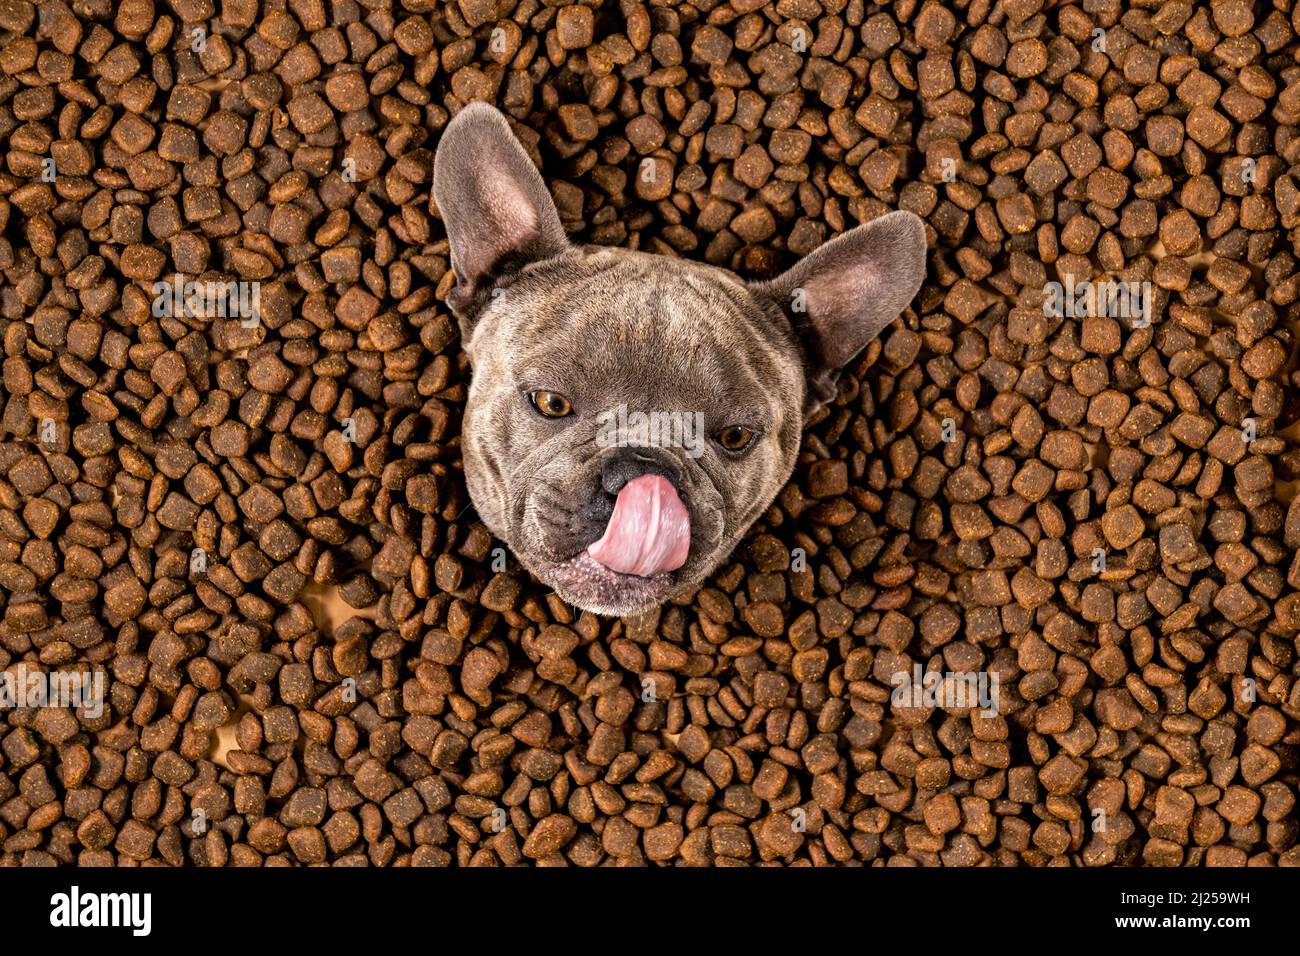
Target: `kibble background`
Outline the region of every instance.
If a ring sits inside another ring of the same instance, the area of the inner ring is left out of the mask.
[[[109,706],[100,718],[47,707],[0,713],[0,864],[487,864],[1296,865],[1300,510],[1278,496],[1300,464],[1282,429],[1297,417],[1293,372],[1300,91],[1291,3],[841,2],[738,0],[584,6],[484,0],[222,0],[0,1],[0,612],[0,666],[106,670]],[[492,539],[474,519],[461,478],[457,435],[469,372],[443,299],[453,279],[431,188],[432,153],[451,113],[478,98],[503,108],[542,168],[567,228],[580,240],[700,258],[764,278],[839,232],[895,207],[922,215],[931,244],[928,281],[912,307],[854,364],[834,404],[810,426],[794,479],[731,559],[702,590],[634,622],[575,615],[513,564],[494,572]],[[1153,283],[1155,325],[1043,315],[1044,284],[1071,275]],[[260,282],[262,322],[152,315],[153,281],[178,274]],[[1001,714],[891,706],[892,674],[923,668],[998,673]]]

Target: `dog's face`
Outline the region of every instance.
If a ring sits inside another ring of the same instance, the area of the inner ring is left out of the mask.
[[[499,112],[474,104],[457,115],[443,135],[435,161],[434,193],[447,229],[457,284],[450,297],[473,370],[461,438],[467,488],[482,519],[530,571],[571,604],[599,614],[624,615],[646,610],[703,581],[727,556],[788,480],[797,456],[804,416],[834,394],[837,374],[914,298],[924,274],[925,238],[920,219],[909,213],[892,213],[829,242],[774,281],[750,285],[724,269],[659,255],[569,244],[541,177]]]

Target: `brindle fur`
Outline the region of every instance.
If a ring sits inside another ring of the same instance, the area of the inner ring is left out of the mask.
[[[473,371],[462,431],[464,473],[472,501],[488,528],[508,545],[524,566],[568,602],[599,614],[622,615],[641,612],[703,581],[721,563],[788,481],[797,457],[805,415],[832,396],[839,369],[858,354],[913,299],[925,272],[925,237],[917,216],[894,212],[827,243],[774,281],[748,284],[726,269],[663,255],[567,243],[545,184],[501,114],[484,104],[464,108],[445,131],[435,162],[435,195],[449,235],[457,285],[450,299]],[[675,484],[691,518],[691,555],[678,571],[644,578],[607,571],[582,553],[604,530],[619,485],[646,471],[663,474]],[[597,415],[622,403],[630,410],[703,414],[708,437],[738,423],[756,434],[748,450],[736,456],[709,438],[698,458],[681,448],[600,448]],[[530,390],[558,391],[571,401],[573,412],[563,419],[545,419],[528,401]],[[807,311],[790,309],[797,295]]]

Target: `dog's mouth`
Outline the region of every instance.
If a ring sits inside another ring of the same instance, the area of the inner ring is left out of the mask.
[[[686,564],[691,549],[691,519],[673,484],[660,475],[648,474],[629,480],[619,492],[604,533],[575,556],[551,564],[547,577],[560,596],[596,613],[629,614],[660,604],[676,590],[676,572]]]
[[[661,475],[647,474],[628,481],[619,492],[608,525],[600,538],[588,546],[585,553],[598,564],[615,573],[650,578],[675,571],[686,563],[691,543],[691,524],[689,514],[672,484]]]

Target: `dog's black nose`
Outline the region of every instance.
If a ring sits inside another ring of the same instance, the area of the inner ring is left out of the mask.
[[[670,455],[647,448],[625,447],[610,455],[602,466],[601,477],[602,488],[608,495],[616,496],[629,481],[647,474],[660,475],[668,480],[681,492],[681,468]]]

